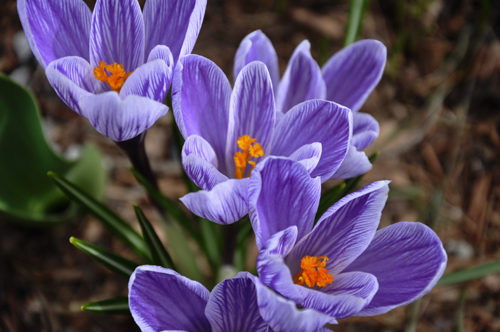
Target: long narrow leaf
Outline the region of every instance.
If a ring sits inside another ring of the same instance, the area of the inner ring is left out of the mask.
[[[208,220],[199,217],[199,223],[203,241],[203,245],[202,247],[204,250],[210,263],[216,272],[220,263],[219,244],[218,240],[219,236],[216,231],[216,224]]]
[[[484,277],[488,275],[493,274],[500,273],[500,261],[487,264],[464,270],[453,272],[443,276],[437,284],[436,287],[447,286],[461,283]]]
[[[128,224],[108,208],[82,191],[64,178],[50,171],[48,175],[68,198],[76,202],[82,206],[92,214],[109,230],[114,234],[128,246],[132,248],[139,256],[147,261],[151,261],[148,248],[143,238]]]
[[[364,17],[368,4],[368,0],[351,0],[350,3],[349,15],[348,22],[346,30],[344,43],[344,47],[349,45],[356,41],[361,31]]]
[[[331,206],[336,202],[337,202],[343,190],[346,186],[346,182],[343,182],[338,185],[324,193],[321,197],[320,200],[317,213],[315,218],[316,222],[328,209]]]
[[[144,214],[142,210],[136,205],[134,205],[134,210],[141,227],[144,238],[149,248],[152,258],[154,264],[168,268],[176,270],[175,266],[170,256],[166,250],[151,224]]]
[[[187,215],[183,211],[178,205],[166,197],[145,178],[138,172],[134,168],[130,168],[131,173],[133,174],[136,179],[156,202],[165,209],[170,216],[194,239],[199,243],[201,243],[201,239],[199,235],[194,230],[190,225]]]
[[[129,278],[135,269],[135,268],[140,265],[136,263],[118,255],[109,252],[105,250],[81,240],[74,237],[70,237],[70,243],[113,272],[114,272],[125,277],[125,278]]]
[[[106,300],[95,302],[91,302],[83,305],[81,308],[82,311],[91,312],[100,314],[115,315],[130,315],[130,311],[128,303],[128,296],[122,296],[120,297],[114,298]]]

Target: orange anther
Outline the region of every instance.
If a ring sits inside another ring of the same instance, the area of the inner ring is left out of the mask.
[[[106,82],[110,86],[112,91],[120,92],[126,80],[133,72],[127,74],[123,66],[115,62],[109,65],[103,61],[99,61],[99,66],[94,68],[94,75],[96,79],[102,82]]]
[[[235,178],[242,179],[244,175],[247,164],[253,165],[248,175],[249,177],[252,171],[256,165],[256,161],[250,161],[251,158],[258,158],[264,156],[264,151],[261,145],[257,142],[255,138],[252,138],[248,135],[244,135],[238,138],[237,143],[238,146],[242,151],[235,152],[234,159],[236,167],[235,172]]]
[[[314,256],[304,256],[301,261],[301,270],[297,273],[293,279],[294,283],[302,286],[306,285],[311,288],[315,286],[321,287],[325,287],[333,282],[334,278],[325,267],[329,257],[323,256],[318,257]]]

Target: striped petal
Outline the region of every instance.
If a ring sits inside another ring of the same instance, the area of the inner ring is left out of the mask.
[[[287,112],[295,106],[305,101],[313,99],[325,99],[326,95],[326,87],[321,73],[321,69],[311,56],[310,51],[310,41],[304,40],[295,50],[288,64],[288,66],[278,88],[276,104],[277,104],[277,110],[283,113]]]
[[[399,222],[378,231],[368,247],[345,271],[359,271],[372,274],[378,279],[379,289],[370,304],[359,313],[360,316],[369,316],[382,314],[396,307],[408,304],[420,298],[429,292],[436,284],[443,274],[447,263],[447,255],[438,236],[429,228],[421,223],[411,222]]]
[[[147,0],[144,9],[144,16],[146,43],[146,55],[158,45],[165,45],[169,47],[172,52],[175,64],[183,56],[191,53],[199,33],[205,12],[206,6],[206,0]]]
[[[167,113],[168,108],[164,105],[148,98],[134,95],[130,95],[122,100],[116,92],[111,91],[100,94],[88,96],[81,99],[78,104],[82,112],[82,116],[88,119],[94,128],[100,133],[117,142],[128,140],[137,136],[145,131],[150,127],[161,117]]]
[[[109,64],[117,63],[123,65],[127,73],[136,70],[144,61],[144,23],[139,3],[137,0],[97,0],[92,17],[92,21],[90,33],[90,62],[93,69],[99,65],[99,61],[103,61]]]
[[[89,61],[89,40],[91,17],[91,12],[87,5],[81,0],[52,1],[48,0],[18,0],[17,3],[19,16],[28,41],[34,54],[41,66],[45,69],[52,61],[69,56],[77,56]]]
[[[260,61],[264,63],[269,71],[273,87],[273,91],[276,93],[279,83],[279,71],[278,58],[275,50],[269,38],[260,30],[256,30],[245,37],[240,44],[235,56],[233,73],[235,81],[241,70],[248,64],[253,61]]]
[[[326,99],[336,102],[350,108],[353,112],[357,112],[361,107],[366,99],[381,79],[385,66],[387,55],[386,47],[381,42],[374,40],[363,40],[354,43],[343,49],[331,57],[322,69],[322,74],[327,87]]]

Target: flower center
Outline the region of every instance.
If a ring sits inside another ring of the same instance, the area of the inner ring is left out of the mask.
[[[244,135],[238,138],[237,143],[238,146],[242,151],[235,152],[234,159],[236,167],[235,174],[235,178],[242,179],[244,175],[247,164],[253,165],[250,171],[248,176],[250,176],[252,171],[256,165],[256,161],[250,161],[251,158],[258,158],[264,156],[264,151],[261,145],[257,142],[255,138],[252,138],[248,135]]]
[[[293,279],[294,283],[302,286],[306,285],[311,288],[315,286],[315,283],[319,287],[325,287],[330,284],[334,281],[333,275],[329,274],[329,270],[325,269],[326,263],[329,259],[327,256],[322,256],[318,257],[314,256],[304,256],[301,261],[301,270],[297,273]]]
[[[127,73],[122,65],[115,62],[111,65],[109,65],[103,61],[99,61],[99,66],[94,68],[94,75],[97,80],[108,83],[112,91],[115,91],[119,93],[122,87],[126,80],[133,72]]]

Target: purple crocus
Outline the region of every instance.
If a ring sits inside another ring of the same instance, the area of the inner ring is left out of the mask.
[[[374,40],[362,40],[346,47],[331,57],[321,69],[310,54],[310,44],[306,39],[296,47],[280,82],[279,77],[279,70],[277,54],[271,42],[265,34],[258,30],[246,36],[242,41],[236,53],[234,64],[234,73],[235,79],[244,66],[252,61],[262,61],[268,67],[276,94],[277,111],[285,114],[294,106],[304,101],[312,99],[326,99],[348,107],[353,113],[353,136],[348,153],[344,161],[332,177],[336,179],[346,179],[362,174],[370,170],[372,166],[363,150],[374,142],[379,132],[378,122],[369,114],[358,112],[366,99],[380,80],[386,63],[386,48],[381,42]]]
[[[202,191],[188,194],[181,199],[188,208],[197,215],[221,224],[228,224],[238,220],[248,213],[247,194],[249,179],[252,169],[269,155],[284,156],[301,162],[313,176],[319,176],[324,181],[335,173],[345,157],[352,134],[352,115],[349,109],[329,101],[319,100],[309,100],[294,107],[284,115],[276,111],[272,80],[264,63],[256,61],[249,64],[242,69],[232,90],[228,80],[220,68],[206,58],[195,55],[189,55],[180,59],[175,72],[172,87],[173,108],[177,124],[186,141],[182,151],[182,163],[187,174]]]
[[[135,321],[143,332],[178,331],[219,332],[265,332],[269,331],[286,332],[331,331],[322,327],[327,323],[337,322],[327,315],[310,309],[298,310],[292,301],[284,299],[262,284],[258,278],[247,272],[239,273],[236,277],[222,281],[210,292],[201,284],[182,276],[175,271],[156,266],[141,266],[136,269],[129,280],[129,302],[130,310]]]
[[[182,56],[190,53],[197,38],[206,7],[206,0],[147,0],[143,13],[137,0],[98,0],[92,13],[83,0],[18,0],[18,12],[33,53],[46,72],[47,78],[62,100],[73,110],[88,120],[97,131],[117,142],[128,140],[141,134],[167,113],[168,109],[163,103],[171,83],[175,62]]]
[[[358,191],[346,196],[327,210],[314,227],[314,221],[320,197],[320,182],[318,178],[313,179],[302,165],[290,160],[270,157],[256,168],[251,176],[249,194],[250,218],[256,237],[259,254],[257,260],[257,271],[262,282],[303,307],[313,309],[338,319],[354,315],[367,316],[382,314],[396,307],[410,303],[428,293],[441,277],[446,267],[447,257],[440,240],[432,230],[423,224],[414,222],[400,222],[377,231],[388,193],[388,181],[375,182]]]

